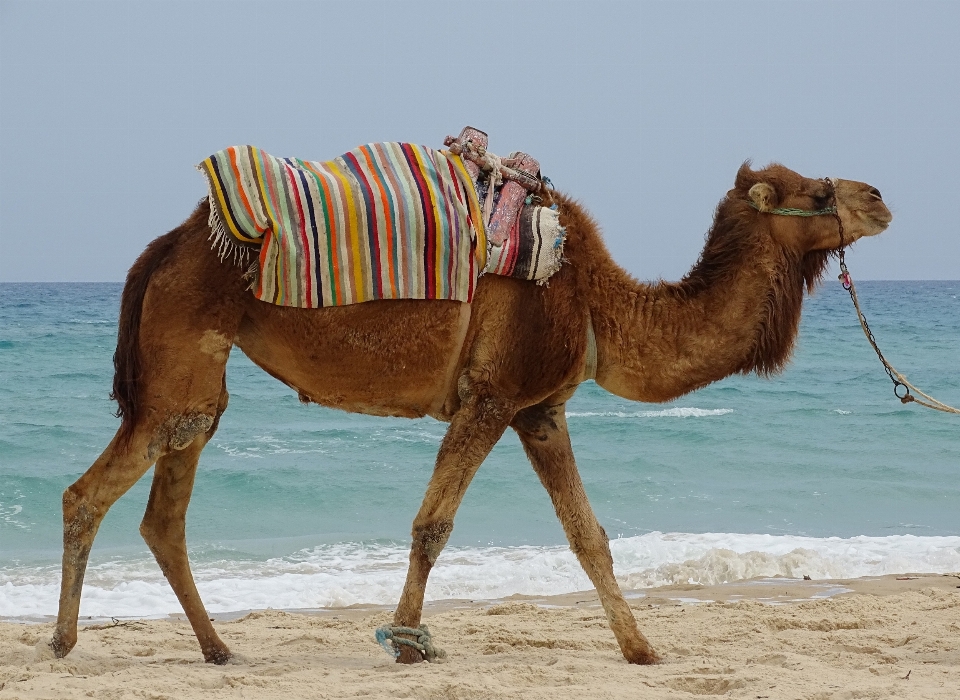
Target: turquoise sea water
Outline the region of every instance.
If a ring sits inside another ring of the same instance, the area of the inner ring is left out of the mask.
[[[589,381],[567,407],[578,464],[595,511],[612,539],[618,577],[629,587],[684,581],[715,582],[760,575],[856,576],[909,570],[960,571],[960,418],[900,404],[858,325],[846,292],[830,282],[806,303],[796,358],[783,375],[771,380],[735,376],[667,405],[633,404],[608,394]],[[203,454],[188,518],[188,540],[200,589],[211,611],[395,602],[403,581],[410,528],[446,425],[434,421],[374,418],[300,404],[294,392],[263,373],[235,349],[227,372],[231,402],[215,438]],[[92,463],[119,425],[109,399],[120,284],[1,284],[0,289],[0,617],[55,613],[59,576],[61,492]],[[427,597],[495,597],[516,593],[545,594],[590,588],[570,554],[547,497],[512,433],[505,436],[480,470],[458,514],[451,542],[432,577]],[[888,359],[913,381],[947,403],[960,406],[960,282],[861,282],[858,286],[865,311]],[[179,608],[137,532],[151,481],[149,472],[107,515],[95,546],[81,614],[153,615]]]

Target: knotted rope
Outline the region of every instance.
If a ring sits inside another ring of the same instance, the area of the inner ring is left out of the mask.
[[[489,176],[489,184],[486,198],[484,204],[484,214],[485,224],[489,225],[493,211],[495,189],[506,180],[512,180],[517,182],[527,190],[534,193],[538,192],[542,185],[541,180],[534,175],[515,168],[517,160],[508,158],[502,158],[488,151],[484,147],[475,145],[472,141],[462,142],[452,136],[447,136],[444,141],[444,145],[449,146],[450,152],[474,163]]]
[[[419,628],[414,628],[399,626],[382,626],[376,629],[375,636],[377,641],[385,650],[396,658],[400,653],[399,645],[410,646],[423,654],[425,661],[432,662],[445,657],[447,652],[433,645],[431,636],[426,625],[422,624]],[[416,637],[416,641],[401,637],[395,635],[408,635]],[[392,641],[392,646],[388,641]]]

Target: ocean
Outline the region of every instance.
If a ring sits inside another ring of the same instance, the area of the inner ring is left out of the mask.
[[[674,583],[718,583],[760,576],[843,578],[906,572],[960,572],[960,417],[899,403],[839,284],[830,280],[806,304],[795,358],[777,378],[732,377],[666,405],[636,404],[618,398],[587,381],[567,407],[578,465],[594,509],[612,541],[617,576],[627,589]],[[201,594],[211,613],[263,608],[314,608],[355,604],[396,604],[404,580],[411,523],[422,498],[446,424],[435,421],[367,417],[299,403],[297,396],[234,350],[228,368],[229,408],[202,456],[187,522],[191,560]],[[119,425],[108,399],[121,284],[5,284],[0,284],[0,618],[26,618],[56,614],[61,546],[60,494],[96,459]],[[513,594],[550,595],[591,588],[570,551],[551,506],[513,434],[507,433],[481,468],[458,514],[452,538],[430,578],[426,599],[498,599]],[[866,282],[857,284],[864,310],[886,357],[915,383],[948,404],[960,406],[960,281]],[[96,539],[81,604],[82,616],[163,616],[181,609],[138,533],[152,471],[110,510]]]

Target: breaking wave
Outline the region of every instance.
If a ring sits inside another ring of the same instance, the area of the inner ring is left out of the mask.
[[[823,538],[723,533],[692,534],[655,532],[611,541],[617,577],[624,588],[633,589],[672,584],[717,584],[759,577],[851,578],[908,572],[943,573],[960,571],[960,536],[924,537],[905,535],[882,537]],[[289,556],[257,561],[224,559],[195,566],[196,582],[210,613],[266,608],[287,609],[336,607],[358,604],[395,604],[400,594],[408,559],[408,548],[398,545],[347,543],[305,549]],[[427,599],[498,599],[512,594],[553,595],[591,589],[591,585],[568,547],[518,546],[514,547],[463,547],[446,549],[434,568],[426,592]],[[176,598],[152,559],[141,557],[89,567],[80,612],[85,616],[161,616],[181,611]],[[9,618],[56,614],[59,585],[59,567],[0,569],[0,616]]]

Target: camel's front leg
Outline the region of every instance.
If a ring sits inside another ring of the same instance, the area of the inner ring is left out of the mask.
[[[420,623],[427,577],[451,533],[455,514],[474,475],[482,462],[502,435],[513,415],[513,411],[500,400],[489,397],[472,395],[462,406],[453,418],[440,447],[434,472],[428,486],[424,500],[413,524],[409,568],[403,592],[394,616],[394,625],[416,628]],[[414,663],[422,660],[421,653],[404,644],[397,660],[402,663]]]
[[[644,664],[658,663],[659,657],[639,630],[634,617],[614,577],[613,562],[606,533],[594,515],[577,470],[565,419],[565,404],[549,405],[542,404],[519,412],[512,423],[537,474],[550,496],[573,551],[596,589],[610,626],[626,659],[631,663]]]

